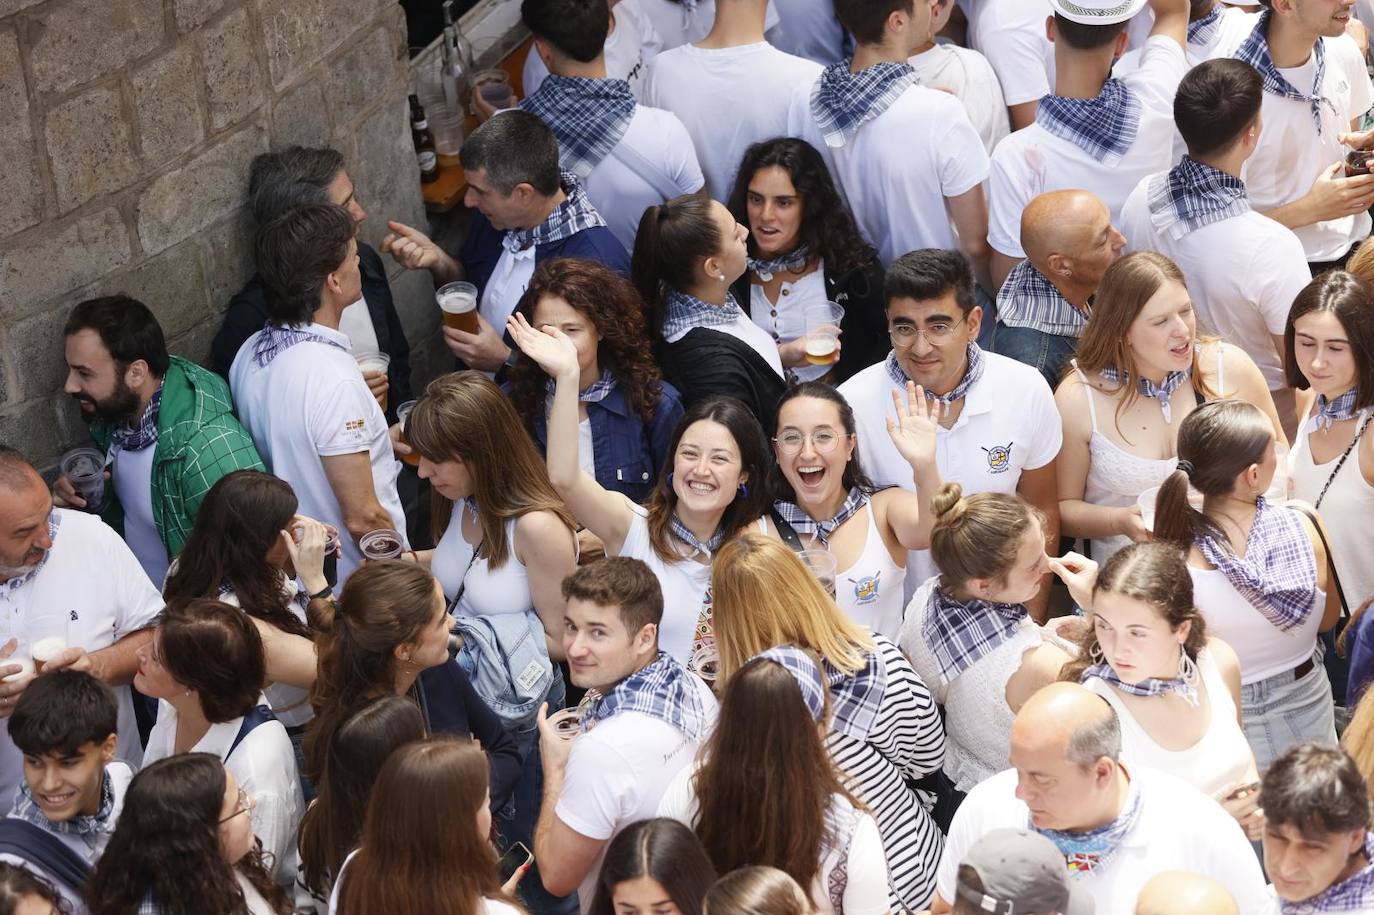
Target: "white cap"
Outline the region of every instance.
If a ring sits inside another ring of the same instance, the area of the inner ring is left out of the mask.
[[[1128,21],[1147,5],[1148,0],[1049,0],[1055,12],[1072,22],[1087,25],[1113,25]]]

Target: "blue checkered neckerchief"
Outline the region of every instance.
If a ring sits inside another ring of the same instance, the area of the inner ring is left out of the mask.
[[[594,700],[581,717],[583,729],[588,731],[599,722],[623,712],[638,712],[660,720],[680,731],[690,739],[697,740],[702,736],[705,726],[704,710],[691,676],[682,665],[669,655],[660,651],[654,661],[615,685],[610,691]]]
[[[1111,862],[1126,837],[1139,821],[1142,803],[1140,789],[1132,779],[1125,805],[1116,819],[1102,827],[1082,832],[1041,829],[1028,820],[1029,828],[1052,841],[1063,856],[1071,878],[1082,879],[1100,874]]]
[[[794,645],[784,645],[769,649],[755,656],[752,660],[760,658],[770,660],[784,667],[796,682],[806,705],[814,721],[819,722],[823,719],[825,706],[826,685],[820,669],[813,655],[806,650]]]
[[[578,392],[578,401],[584,403],[595,403],[603,400],[617,387],[617,382],[610,370],[603,370],[601,377],[586,388]],[[546,396],[546,413],[551,405],[555,390],[556,384],[553,379],[548,379],[545,386]]]
[[[1264,91],[1273,95],[1309,103],[1318,134],[1322,133],[1321,105],[1326,104],[1333,113],[1337,113],[1333,102],[1319,94],[1323,83],[1325,67],[1325,41],[1319,38],[1313,47],[1314,71],[1314,82],[1311,92],[1304,92],[1293,86],[1274,64],[1267,39],[1267,30],[1273,11],[1265,8],[1251,33],[1234,52],[1233,57],[1250,64],[1262,77]]]
[[[507,231],[501,241],[505,249],[514,254],[534,246],[551,244],[571,237],[590,228],[607,225],[604,220],[591,203],[576,176],[569,171],[561,171],[561,187],[567,196],[540,225],[530,229],[519,229]]]
[[[1029,612],[1023,604],[1009,604],[977,599],[957,600],[937,584],[931,591],[922,628],[922,636],[939,666],[942,680],[949,683],[979,660],[1011,638],[1021,627]]]
[[[1367,830],[1364,843],[1364,852],[1367,862],[1365,866],[1347,879],[1331,886],[1316,896],[1300,902],[1279,901],[1281,915],[1321,915],[1325,913],[1367,913],[1374,910],[1374,831]]]
[[[547,124],[558,140],[560,165],[583,179],[610,153],[623,137],[634,115],[636,101],[627,81],[623,79],[600,79],[549,75],[541,83],[537,91],[520,103],[520,107],[536,115]]]
[[[669,290],[666,295],[662,334],[665,339],[671,339],[695,327],[713,327],[729,325],[739,320],[743,313],[733,295],[727,292],[725,305],[715,305],[687,293],[676,290]]]
[[[346,351],[346,347],[337,341],[301,327],[279,325],[270,323],[265,324],[256,341],[253,354],[253,361],[260,367],[265,367],[287,349],[304,342],[319,342]]]
[[[827,146],[833,148],[841,147],[851,140],[863,123],[882,114],[911,86],[918,82],[916,71],[909,63],[880,62],[851,73],[849,61],[840,61],[828,66],[816,81],[810,97],[810,108]]]
[[[1256,499],[1256,515],[1247,539],[1245,558],[1238,557],[1227,544],[1218,543],[1213,537],[1197,537],[1194,541],[1205,558],[1221,571],[1237,592],[1257,609],[1272,625],[1285,632],[1302,625],[1314,611],[1318,594],[1316,562],[1311,541],[1298,513],[1283,506],[1270,506],[1262,496]]]
[[[1054,285],[1027,259],[1017,264],[1009,274],[997,295],[997,319],[1008,326],[1032,328],[1043,333],[1077,338],[1087,324],[1088,312],[1070,303]]]
[[[693,549],[694,553],[689,555],[701,554],[709,559],[724,541],[724,531],[723,524],[718,526],[716,530],[709,539],[702,542],[674,513],[670,518],[670,532],[680,541]]]
[[[1091,99],[1073,98],[1051,95],[1041,98],[1035,121],[1045,131],[1078,147],[1099,162],[1109,166],[1117,164],[1135,141],[1143,108],[1136,94],[1120,79],[1107,79],[1099,96]]]
[[[1334,422],[1347,420],[1353,417],[1356,411],[1355,403],[1358,393],[1357,389],[1353,388],[1333,400],[1329,400],[1325,395],[1318,394],[1316,401],[1316,409],[1305,425],[1308,433],[1330,429]]]
[[[1143,377],[1139,379],[1138,388],[1140,395],[1148,399],[1154,399],[1159,403],[1165,422],[1171,424],[1171,398],[1181,385],[1191,377],[1191,370],[1169,372],[1161,384],[1157,385],[1150,379]],[[1100,369],[1100,375],[1105,382],[1125,386],[1129,384],[1129,373],[1111,366]]]
[[[48,560],[52,550],[51,546],[33,567],[21,575],[11,578],[0,584],[0,590],[8,595],[14,593],[36,577]],[[61,517],[55,508],[49,514],[47,523],[49,540],[55,542],[61,522]]]
[[[948,393],[940,395],[928,390],[924,392],[927,399],[949,405],[965,396],[972,387],[980,380],[984,366],[982,352],[976,343],[970,342],[966,350],[967,368],[963,379]],[[909,379],[896,356],[895,351],[890,351],[885,362],[885,366],[891,380],[904,389]]]
[[[771,281],[774,275],[783,272],[790,272],[797,273],[805,268],[810,259],[810,252],[807,246],[803,245],[789,253],[771,258],[756,258],[750,257],[747,262],[749,271],[756,275],[764,283]]]
[[[51,832],[91,840],[103,833],[111,833],[116,825],[111,820],[115,802],[113,782],[108,772],[102,770],[99,805],[95,815],[77,815],[66,821],[56,822],[49,820],[35,801],[32,791],[27,783],[21,783],[19,792],[15,799],[11,815]]]
[[[831,729],[861,741],[866,740],[876,721],[886,690],[886,673],[880,655],[880,648],[876,645],[868,655],[865,667],[854,673],[848,673],[837,668],[824,658],[820,659],[821,668],[830,697],[832,710]],[[875,642],[883,638],[875,634]]]
[[[797,504],[785,501],[776,501],[773,506],[780,516],[800,535],[812,535],[823,546],[828,547],[828,541],[833,532],[870,502],[872,495],[858,487],[852,487],[837,513],[831,518],[821,521],[816,520]]]
[[[163,389],[160,384],[140,416],[136,426],[131,428],[126,424],[121,424],[110,432],[112,445],[122,451],[140,451],[156,443],[158,438],[157,427],[161,396]]]
[[[1190,22],[1187,29],[1187,43],[1199,47],[1208,47],[1218,31],[1222,14],[1225,8],[1222,2],[1217,0],[1209,13],[1200,19]]]
[[[1152,177],[1147,187],[1150,217],[1153,228],[1176,241],[1205,226],[1244,214],[1250,210],[1244,183],[1238,178],[1185,155],[1177,165],[1167,172]]]
[[[1199,706],[1198,677],[1147,678],[1135,683],[1129,683],[1122,681],[1114,669],[1104,661],[1090,666],[1080,674],[1080,682],[1085,682],[1089,679],[1096,678],[1127,694],[1142,697],[1159,696],[1175,692],[1191,706],[1195,707]],[[1191,670],[1196,671],[1195,665]]]

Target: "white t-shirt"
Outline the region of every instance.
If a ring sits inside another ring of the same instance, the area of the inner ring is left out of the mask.
[[[621,0],[611,8],[614,28],[609,34],[604,45],[605,64],[608,77],[626,79],[637,100],[643,101],[643,79],[646,66],[662,48],[662,41],[640,9],[641,0]],[[526,97],[532,96],[549,72],[536,50],[531,48],[523,68],[522,85]]]
[[[692,763],[701,743],[661,720],[639,712],[622,712],[597,723],[594,729],[575,737],[566,768],[564,786],[555,809],[558,819],[580,835],[609,843],[626,825],[655,816],[662,796],[678,771]],[[708,686],[694,675],[687,679],[696,688],[706,719],[703,741],[715,723],[717,703]],[[583,913],[591,906],[604,855],[604,849],[578,889]]]
[[[688,43],[661,54],[648,66],[644,87],[644,103],[676,113],[692,139],[710,197],[723,202],[728,200],[744,151],[753,143],[787,134],[787,109],[799,87],[812,85],[822,69],[819,64],[778,50],[766,41],[728,48],[704,49]],[[730,117],[722,117],[722,99],[729,99]]]
[[[950,94],[918,85],[911,86],[880,115],[865,122],[843,146],[831,149],[825,142],[809,105],[814,82],[801,87],[792,99],[788,115],[788,134],[807,140],[822,153],[864,236],[877,248],[884,266],[907,252],[923,248],[957,249],[960,245],[945,202],[980,185],[988,176],[988,155],[960,100]]]
[[[524,915],[522,910],[503,901],[490,898],[483,898],[477,911],[476,915]],[[349,863],[357,853],[356,848],[346,858],[340,867],[339,879],[335,879],[328,903],[328,915],[335,915],[339,910],[339,899],[340,891],[343,881],[343,875]]]
[[[1312,280],[1302,245],[1292,230],[1254,211],[1207,225],[1176,240],[1154,229],[1149,208],[1149,185],[1154,176],[1144,178],[1124,203],[1119,227],[1127,239],[1127,251],[1155,250],[1171,258],[1183,273],[1201,325],[1244,350],[1259,367],[1272,391],[1286,386],[1281,355],[1276,349],[1270,335],[1282,335],[1293,299]]]
[[[1215,879],[1230,892],[1242,914],[1264,911],[1265,882],[1256,857],[1238,824],[1218,803],[1179,778],[1142,767],[1130,769],[1136,788],[1142,793],[1140,818],[1135,828],[1128,834],[1106,868],[1097,874],[1072,878],[1094,898],[1097,915],[1133,915],[1140,889],[1152,877],[1167,870],[1185,870]],[[939,895],[947,901],[954,899],[958,866],[976,841],[997,828],[1028,829],[1029,812],[1025,803],[1015,796],[1019,773],[1012,769],[1003,771],[973,788],[955,815],[940,863],[937,886]]]
[[[951,44],[937,43],[929,49],[910,58],[909,62],[916,70],[921,84],[929,88],[948,92],[959,99],[989,154],[997,144],[1010,133],[1010,124],[1006,101],[995,71],[987,58],[977,51]]]
[[[616,238],[628,251],[632,251],[639,223],[645,209],[677,196],[697,192],[705,181],[690,137],[682,122],[672,113],[658,108],[638,105],[619,144],[591,170],[583,183],[587,196]],[[647,179],[640,172],[650,167],[655,172]],[[660,191],[670,188],[675,192],[667,196]],[[628,164],[627,159],[635,162],[638,169]],[[645,166],[639,166],[637,159],[645,160]]]
[[[151,446],[135,451],[126,451],[114,446],[112,450],[114,462],[111,472],[111,478],[124,513],[124,538],[150,580],[160,585],[166,578],[169,562],[166,547],[158,534],[152,508],[152,475],[156,446]]]
[[[677,0],[639,0],[643,16],[660,38],[662,51],[667,51],[684,44],[699,42],[710,32],[715,20],[715,0],[699,0],[693,8]],[[780,18],[773,0],[768,0],[765,15],[765,37],[779,28]]]
[[[835,14],[832,0],[775,0],[781,22],[769,36],[770,42],[783,52],[813,61],[823,66],[845,59],[845,31]]]
[[[988,191],[990,245],[1005,256],[1021,258],[1025,255],[1020,243],[1020,226],[1023,210],[1033,198],[1047,191],[1074,188],[1090,191],[1110,208],[1113,222],[1119,222],[1122,205],[1141,178],[1171,167],[1174,136],[1173,100],[1178,84],[1189,68],[1183,48],[1170,38],[1155,36],[1144,47],[1140,68],[1123,80],[1142,104],[1136,139],[1116,164],[1101,163],[1075,144],[1048,133],[1038,122],[1011,134],[993,153]]]
[[[1053,12],[1048,0],[962,0],[959,4],[968,18],[968,41],[970,46],[985,55],[997,74],[1009,106],[1037,100],[1050,92],[1054,82],[1055,70],[1053,47],[1046,34],[1045,21]]]
[[[1337,38],[1325,38],[1325,71],[1320,94],[1335,106],[1320,105],[1322,130],[1318,136],[1310,104],[1265,92],[1262,103],[1260,136],[1255,150],[1242,172],[1254,209],[1263,212],[1293,202],[1306,194],[1322,170],[1343,159],[1344,152],[1338,136],[1350,130],[1350,121],[1364,114],[1374,100],[1374,94],[1363,59],[1353,40],[1344,35]],[[1309,262],[1339,259],[1352,244],[1370,235],[1371,221],[1367,212],[1335,219],[1295,229]],[[1315,77],[1315,55],[1311,55],[1303,67],[1279,70],[1300,92],[1312,89]]]
[[[375,497],[392,518],[394,528],[405,540],[406,522],[395,484],[401,464],[395,459],[384,414],[363,379],[344,333],[319,324],[310,324],[306,330],[338,343],[339,347],[313,341],[301,342],[283,351],[263,368],[252,358],[260,330],[243,343],[230,369],[230,383],[239,416],[271,473],[290,483],[299,501],[300,513],[347,531],[342,511],[324,470],[321,458],[365,452],[369,453]],[[338,567],[340,586],[361,562],[361,553],[353,538],[344,535]]]
[[[967,393],[961,413],[951,428],[940,427],[937,432],[937,461],[943,482],[959,482],[966,496],[979,492],[1015,493],[1022,472],[1044,467],[1056,458],[1062,442],[1062,428],[1049,386],[1035,368],[994,353],[983,352],[984,368],[982,379]],[[876,483],[913,489],[910,465],[903,459],[887,433],[886,418],[896,418],[891,392],[898,390],[882,361],[853,376],[838,388],[854,410],[860,459],[865,470]],[[908,554],[906,592],[908,599],[920,584],[939,572],[925,550]]]
[[[0,587],[0,646],[14,637],[30,645],[45,637],[59,637],[69,646],[92,652],[109,647],[129,634],[151,626],[163,608],[162,598],[125,542],[97,516],[73,510],[55,508],[60,525],[44,566],[29,580],[17,588]],[[124,686],[114,688],[118,706],[118,758],[137,768],[143,758],[129,686]],[[22,777],[22,757],[8,735],[8,717],[0,722],[0,809],[8,810]]]
[[[1234,7],[1224,7],[1216,27],[1205,42],[1188,42],[1186,52],[1190,66],[1196,66],[1206,61],[1231,54],[1250,33],[1258,19],[1258,14]],[[1131,31],[1139,31],[1139,40],[1133,42],[1132,47],[1113,64],[1112,75],[1121,78],[1135,71],[1140,65],[1141,50],[1153,26],[1153,12],[1147,6],[1131,22]]]
[[[361,298],[345,308],[340,317],[339,330],[349,338],[353,354],[358,355],[380,352],[380,346],[365,298]]]

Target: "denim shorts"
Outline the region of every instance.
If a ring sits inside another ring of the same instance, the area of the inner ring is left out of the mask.
[[[1241,687],[1243,729],[1253,751],[1259,771],[1263,773],[1272,762],[1297,743],[1314,740],[1335,744],[1337,739],[1335,730],[1333,693],[1318,649],[1314,651],[1312,669],[1296,680],[1290,670]]]

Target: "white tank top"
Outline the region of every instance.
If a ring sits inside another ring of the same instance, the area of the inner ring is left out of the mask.
[[[1136,720],[1117,692],[1101,679],[1091,678],[1083,685],[1107,700],[1116,711],[1121,724],[1124,754],[1131,762],[1169,773],[1182,779],[1212,797],[1245,777],[1253,760],[1252,752],[1238,721],[1234,700],[1208,650],[1203,648],[1197,659],[1202,688],[1210,704],[1210,721],[1204,735],[1192,747],[1177,751],[1162,748]]]
[[[1241,663],[1242,683],[1248,685],[1294,668],[1312,658],[1320,625],[1325,598],[1324,592],[1318,591],[1313,610],[1302,625],[1286,632],[1276,627],[1235,588],[1221,571],[1197,569],[1189,566],[1194,588],[1194,602],[1206,620],[1208,632],[1226,642],[1235,650]]]
[[[891,639],[896,640],[902,623],[906,569],[894,562],[876,525],[872,502],[862,510],[867,513],[867,532],[863,551],[851,566],[838,572],[836,578],[836,601],[840,608],[854,620]]]
[[[469,616],[527,612],[534,607],[526,568],[517,557],[515,550],[515,517],[505,522],[505,535],[508,543],[507,558],[499,568],[493,569],[487,557],[474,557],[475,546],[463,539],[461,522],[462,503],[456,503],[448,526],[431,557],[431,571],[440,582],[446,596],[451,601],[462,587],[458,612]]]

